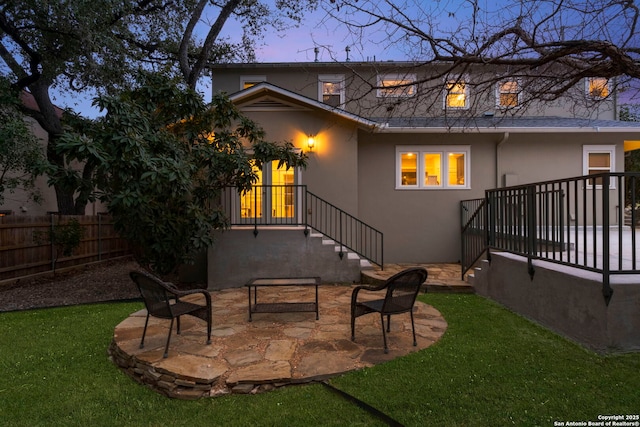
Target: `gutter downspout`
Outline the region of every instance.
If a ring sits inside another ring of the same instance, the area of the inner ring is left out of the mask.
[[[613,102],[614,106],[613,110],[614,114],[614,120],[619,120],[620,114],[619,115],[618,95],[618,90],[613,91]],[[617,83],[614,79],[614,87],[617,87]]]
[[[500,161],[499,151],[502,145],[504,145],[508,140],[510,135],[509,132],[504,132],[502,137],[500,141],[496,144],[495,155],[495,162],[496,166],[495,177],[495,188],[497,188],[501,187],[499,178],[500,170],[500,164],[499,159]]]

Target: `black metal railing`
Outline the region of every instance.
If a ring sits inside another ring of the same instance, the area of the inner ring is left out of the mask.
[[[463,213],[469,217],[468,226],[463,226],[463,253],[469,245],[474,248],[473,256],[481,256],[484,251],[493,249],[518,254],[527,257],[529,272],[533,277],[535,273],[532,260],[539,259],[599,273],[603,276],[603,293],[607,301],[611,298],[610,276],[616,274],[639,274],[636,231],[640,217],[638,199],[640,173],[603,173],[560,180],[549,181],[486,191],[484,202],[466,201],[461,204]],[[466,254],[463,258],[463,274],[478,260]],[[480,239],[477,235],[483,235],[486,242],[484,248],[472,245]],[[477,219],[485,215],[486,221]]]
[[[234,188],[226,188],[222,193],[222,206],[231,226],[252,226],[257,237],[260,227],[285,226],[303,226],[306,234],[312,229],[337,243],[340,249],[337,254],[342,258],[348,249],[375,264],[383,268],[383,234],[350,214],[312,193],[308,191],[306,185],[255,185],[251,191],[241,194]]]
[[[341,247],[339,253],[342,258],[344,253],[342,246],[352,251],[383,268],[384,263],[383,238],[383,233],[321,198],[310,192],[306,192],[307,220],[307,225],[322,234],[337,242]]]
[[[461,251],[462,279],[464,281],[464,276],[482,256],[487,251],[488,245],[486,229],[487,227],[486,221],[487,221],[486,199],[473,199],[471,200],[465,200],[461,202],[461,214],[462,234]]]

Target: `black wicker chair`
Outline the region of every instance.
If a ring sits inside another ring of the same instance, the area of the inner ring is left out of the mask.
[[[171,320],[170,326],[165,348],[164,357],[168,357],[168,350],[174,321],[177,317],[177,333],[180,334],[180,316],[185,315],[189,315],[197,317],[207,322],[207,344],[211,344],[212,313],[211,296],[208,291],[201,289],[188,290],[184,291],[177,289],[172,283],[164,282],[157,278],[145,273],[137,271],[131,271],[130,276],[137,285],[145,304],[147,311],[147,315],[140,345],[140,349],[144,347],[144,341],[150,316]],[[202,293],[206,301],[206,305],[202,305],[183,301],[179,297]]]
[[[388,349],[385,328],[384,316],[387,316],[386,332],[390,332],[390,316],[396,314],[410,312],[413,335],[413,346],[417,345],[414,322],[413,313],[412,309],[421,286],[427,278],[428,274],[424,268],[410,268],[394,275],[388,279],[381,286],[359,286],[354,289],[352,293],[351,308],[351,339],[355,342],[355,319],[360,316],[374,312],[380,313],[384,343],[384,352],[388,354]],[[358,302],[357,298],[360,291],[366,291],[379,292],[386,291],[384,298],[367,301]]]

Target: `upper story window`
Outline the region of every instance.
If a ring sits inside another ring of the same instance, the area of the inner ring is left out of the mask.
[[[509,80],[505,80],[498,83],[497,88],[496,105],[500,108],[514,108],[520,106],[521,102],[521,83],[516,79],[511,79]]]
[[[262,82],[266,82],[267,80],[266,76],[248,75],[250,76],[240,76],[240,90],[243,90],[251,87],[257,84]]]
[[[324,103],[336,107],[342,107],[345,102],[345,88],[344,75],[319,75],[318,77],[319,85],[318,83],[319,100]]]
[[[586,80],[586,92],[588,96],[594,99],[603,99],[609,96],[610,93],[609,82],[607,78],[593,77]]]
[[[470,189],[470,146],[396,146],[396,189]]]
[[[467,109],[469,106],[469,87],[468,82],[465,76],[460,76],[456,78],[448,78],[445,84],[444,103],[444,108],[463,109]]]
[[[615,145],[583,145],[583,175],[591,175],[605,173],[615,172],[614,168],[615,162]],[[595,188],[602,188],[602,177],[588,180],[587,188],[592,188],[595,184]],[[615,188],[614,181],[610,180],[610,188]]]
[[[416,94],[416,74],[386,74],[378,76],[378,82],[377,97],[410,97]]]

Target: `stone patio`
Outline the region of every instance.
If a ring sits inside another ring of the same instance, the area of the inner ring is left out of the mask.
[[[300,313],[254,314],[253,322],[248,322],[248,297],[246,288],[230,289],[212,292],[213,308],[212,344],[206,345],[206,323],[190,316],[182,316],[182,335],[172,334],[168,358],[162,358],[170,321],[150,318],[144,350],[139,348],[146,315],[146,310],[136,312],[116,326],[109,353],[114,363],[135,380],[173,398],[192,399],[217,396],[232,393],[257,393],[288,385],[319,381],[351,371],[373,366],[428,347],[440,339],[447,328],[447,322],[436,309],[418,301],[413,308],[418,346],[412,346],[411,323],[409,313],[391,317],[391,331],[388,335],[389,354],[384,353],[380,317],[375,313],[356,318],[356,342],[350,340],[350,299],[353,286],[324,284],[319,287],[320,319],[315,321],[315,313]],[[309,299],[310,288],[277,288],[261,290],[261,301],[292,301]]]
[[[428,270],[428,277],[422,289],[430,293],[475,293],[474,289],[471,284],[461,279],[461,268],[460,264],[452,263],[430,263],[428,264],[385,264],[384,270],[376,266],[371,269],[362,271],[362,275],[361,282],[365,284],[380,284],[393,275],[405,269],[417,266],[421,266]]]

